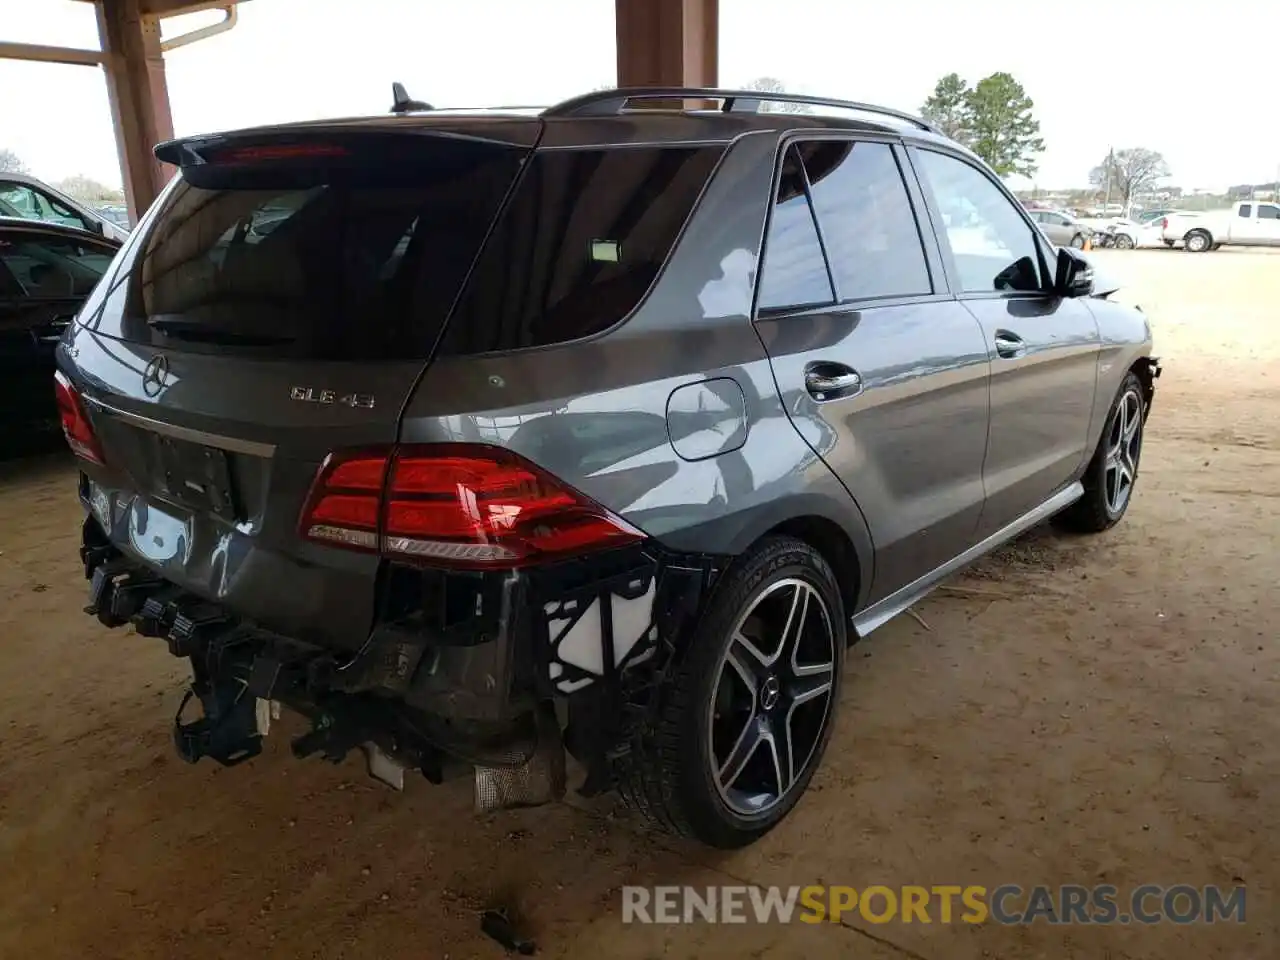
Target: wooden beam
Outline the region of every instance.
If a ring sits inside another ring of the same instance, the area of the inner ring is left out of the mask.
[[[107,0],[98,7],[99,29],[103,51],[107,85],[126,197],[131,217],[136,222],[159,194],[172,172],[151,153],[155,144],[174,136],[160,41],[159,21],[143,14],[140,0]]]
[[[718,0],[615,0],[617,52],[617,81],[619,86],[715,87],[718,79]]]

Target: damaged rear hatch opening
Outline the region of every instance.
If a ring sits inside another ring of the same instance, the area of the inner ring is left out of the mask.
[[[497,120],[481,125],[483,136],[437,124],[390,132],[384,123],[324,125],[175,142],[157,148],[161,159],[181,165],[181,172],[146,218],[79,318],[69,357],[106,463],[87,470],[84,493],[109,542],[177,587],[228,606],[270,629],[333,649],[359,650],[375,617],[377,553],[333,550],[298,535],[297,521],[312,483],[330,450],[395,443],[402,407],[417,381],[484,238],[538,136],[537,121]]]

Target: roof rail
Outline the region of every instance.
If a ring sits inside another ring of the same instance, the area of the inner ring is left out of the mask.
[[[914,125],[923,130],[935,133],[940,132],[920,117],[885,107],[860,102],[790,93],[709,88],[659,87],[619,88],[593,92],[567,100],[546,109],[542,115],[548,117],[581,117],[612,116],[622,114],[629,102],[637,100],[721,100],[723,113],[758,112],[761,102],[788,103],[844,109],[890,117]]]

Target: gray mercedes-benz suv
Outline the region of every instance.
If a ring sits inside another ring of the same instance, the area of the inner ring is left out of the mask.
[[[791,810],[817,766],[834,723],[846,646],[918,600],[945,576],[1042,520],[1100,532],[1129,506],[1157,367],[1143,314],[1108,301],[1079,253],[1051,246],[988,167],[917,119],[878,107],[803,97],[811,113],[759,112],[759,92],[609,90],[535,113],[423,111],[181,139],[156,148],[180,172],[142,220],[60,344],[56,387],[65,433],[82,466],[83,556],[92,612],[108,627],[131,623],[192,662],[193,682],[173,727],[181,756],[233,764],[255,756],[280,703],[311,720],[292,750],[336,760],[362,750],[373,775],[398,787],[409,769],[437,782],[458,768],[474,773],[478,807],[544,802],[564,792],[567,753],[580,762],[583,793],[612,789],[663,826],[727,848],[758,838]]]

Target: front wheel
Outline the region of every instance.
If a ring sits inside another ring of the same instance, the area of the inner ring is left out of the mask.
[[[1135,244],[1133,238],[1125,234],[1117,234],[1114,239],[1114,245],[1117,249],[1130,250],[1134,248]]]
[[[724,577],[691,644],[667,680],[657,717],[620,760],[617,774],[622,799],[661,826],[722,849],[742,847],[764,835],[790,812],[809,783],[830,736],[839,693],[847,634],[841,596],[832,570],[820,553],[801,541],[781,536],[765,540],[738,561]]]
[[[1071,247],[1078,249],[1083,249],[1086,240],[1082,234],[1075,234],[1072,238],[1070,242]]]
[[[1054,522],[1065,529],[1089,533],[1101,532],[1116,524],[1124,515],[1131,501],[1138,473],[1145,418],[1145,402],[1142,382],[1134,372],[1128,372],[1110,412],[1099,443],[1083,477],[1084,495],[1054,518]]]

